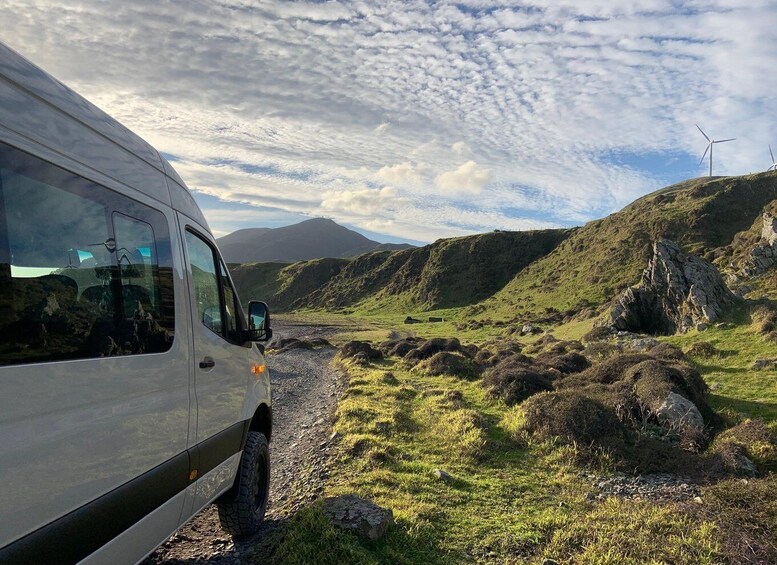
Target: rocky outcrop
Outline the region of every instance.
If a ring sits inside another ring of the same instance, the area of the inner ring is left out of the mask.
[[[750,255],[747,260],[741,272],[742,275],[751,277],[756,276],[776,267],[777,267],[777,219],[767,213],[763,213],[763,223],[760,242],[750,251]]]
[[[626,290],[615,302],[609,314],[609,324],[618,330],[666,335],[694,328],[698,325],[716,321],[727,307],[731,306],[736,299],[715,267],[710,263],[698,257],[685,253],[672,241],[663,239],[653,244],[653,256],[643,274],[641,284]]]

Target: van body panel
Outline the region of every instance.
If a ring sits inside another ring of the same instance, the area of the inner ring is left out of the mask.
[[[210,233],[209,225],[196,202],[188,189],[178,183],[173,179],[168,177],[167,181],[173,208],[181,213],[188,218],[190,222],[193,221],[201,227],[205,232]]]
[[[53,107],[58,109],[103,135],[111,143],[119,145],[157,169],[163,168],[160,157],[155,149],[136,134],[112,118],[107,114],[41,69],[3,44],[0,44],[0,75],[18,84]]]
[[[92,129],[88,128],[73,118],[39,99],[32,98],[20,88],[0,78],[0,122],[10,129],[22,134],[39,143],[82,163],[87,163],[111,178],[118,179],[138,190],[166,204],[171,205],[169,192],[161,169],[154,168],[142,159],[116,143],[109,142],[103,135]]]
[[[120,565],[132,565],[152,552],[169,537],[169,532],[173,531],[182,525],[181,512],[186,494],[186,490],[180,493],[143,519],[92,554],[80,562],[85,565],[99,565],[103,564]]]
[[[86,359],[0,367],[3,394],[0,399],[0,502],[0,547],[91,501],[150,469],[186,450],[189,436],[190,392],[190,373],[188,365],[180,360],[190,358],[191,348],[184,279],[179,261],[174,273],[176,317],[176,336],[170,349],[165,353]],[[166,213],[171,236],[178,234],[172,210]]]

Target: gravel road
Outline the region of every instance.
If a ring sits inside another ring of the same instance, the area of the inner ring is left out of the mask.
[[[335,349],[323,347],[312,350],[298,349],[268,355],[268,365],[271,377],[274,424],[271,447],[271,491],[268,512],[261,531],[254,537],[236,542],[220,529],[217,510],[213,505],[206,508],[172,536],[145,561],[144,565],[163,563],[169,564],[203,562],[219,564],[234,564],[255,560],[260,561],[271,553],[286,520],[299,507],[317,498],[323,489],[323,482],[328,475],[327,464],[332,421],[338,398],[344,387],[342,376],[330,365]],[[329,337],[335,328],[327,326],[291,325],[278,326],[274,328],[276,338]]]

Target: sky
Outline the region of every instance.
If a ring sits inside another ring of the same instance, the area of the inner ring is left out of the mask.
[[[707,143],[695,126],[699,124],[711,138],[738,138],[715,147],[714,174],[747,174],[771,166],[768,145],[777,146],[777,1],[537,0],[522,2],[467,0],[457,2],[214,0],[209,1],[109,0],[94,1],[2,0],[3,41],[135,131],[167,157],[191,189],[217,237],[245,227],[275,227],[324,216],[380,241],[430,242],[440,238],[504,229],[519,230],[578,225],[614,212],[640,196],[671,183],[708,173],[708,162],[698,163]]]

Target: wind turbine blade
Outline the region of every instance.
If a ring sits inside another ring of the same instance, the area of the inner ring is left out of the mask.
[[[731,139],[717,140],[713,141],[713,143],[719,143],[731,141],[736,140],[736,138],[729,138]]]
[[[771,146],[769,144],[769,149],[771,158],[773,162],[774,165],[775,161],[775,160],[773,155]]]
[[[695,124],[697,128],[708,141],[710,142],[712,141],[703,131],[698,125],[699,124]]]
[[[699,165],[703,162],[709,149],[710,149],[712,143],[710,142],[705,149],[705,150],[699,162]]]

